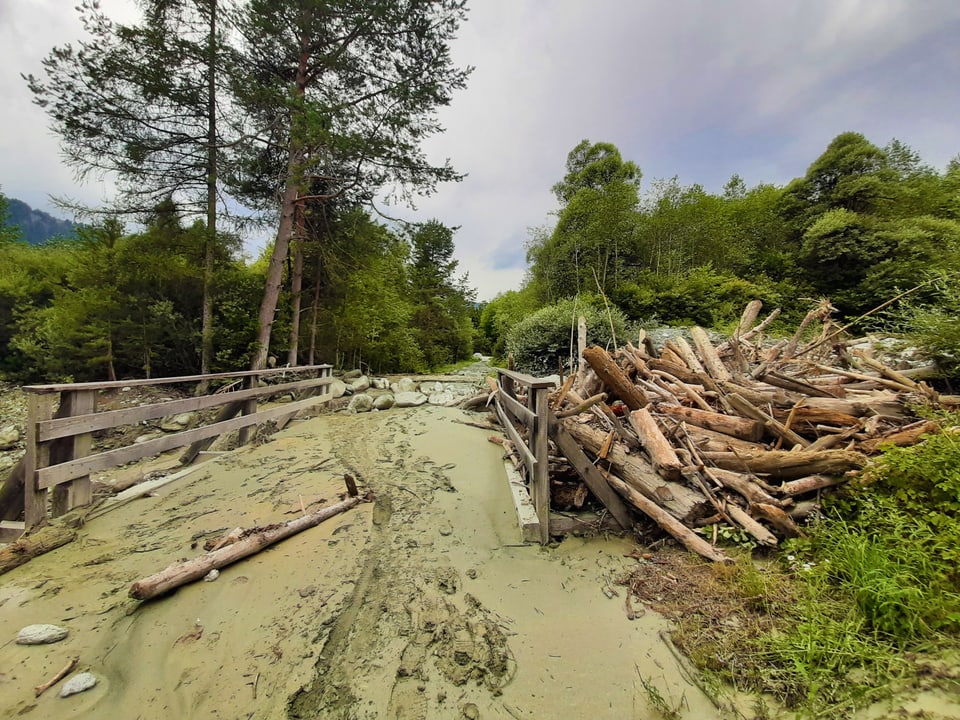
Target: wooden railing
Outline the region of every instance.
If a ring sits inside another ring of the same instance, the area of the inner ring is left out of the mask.
[[[551,380],[535,378],[525,374],[498,368],[498,384],[499,390],[496,394],[496,407],[501,424],[517,452],[530,489],[530,494],[539,523],[541,545],[549,541],[550,497],[548,458],[548,445],[549,419],[548,396],[555,383]],[[516,390],[518,384],[526,389],[526,404],[519,401]],[[518,431],[515,422],[525,428],[523,435]]]
[[[193,443],[191,450],[181,461],[190,463],[196,455],[197,444],[231,431],[239,431],[241,445],[248,442],[256,425],[273,419],[281,427],[300,411],[331,398],[325,388],[333,382],[330,364],[143,380],[27,386],[28,416],[23,463],[24,511],[25,524],[27,529],[46,522],[48,491],[52,490],[51,512],[55,517],[92,501],[92,488],[89,474]],[[221,406],[220,414],[214,423],[92,455],[92,433],[144,421]],[[196,383],[236,378],[243,389],[103,412],[95,411],[99,393],[122,388]],[[308,398],[265,410],[257,411],[257,400],[290,391],[306,391]],[[278,376],[315,377],[259,387],[260,378]]]

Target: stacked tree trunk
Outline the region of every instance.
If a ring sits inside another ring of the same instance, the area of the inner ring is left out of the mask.
[[[934,421],[917,419],[914,408],[941,402],[935,391],[860,350],[850,350],[830,323],[830,307],[821,305],[809,314],[793,338],[773,345],[762,334],[777,313],[758,323],[759,301],[749,304],[733,337],[716,344],[701,327],[656,346],[646,338],[611,351],[595,346],[584,349],[582,369],[552,394],[551,437],[568,434],[623,500],[694,551],[715,561],[728,558],[703,536],[716,538],[722,526],[731,526],[760,546],[776,546],[781,538],[803,536],[802,521],[816,509],[821,491],[855,477],[884,444],[909,445],[940,429]],[[559,441],[551,450],[555,507],[587,494],[570,491],[585,474]],[[819,338],[800,342],[821,324]]]

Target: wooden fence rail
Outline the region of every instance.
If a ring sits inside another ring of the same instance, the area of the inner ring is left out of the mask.
[[[548,396],[555,383],[551,380],[535,378],[525,374],[498,368],[498,391],[495,396],[497,413],[501,423],[518,453],[530,487],[530,493],[539,523],[541,545],[549,542],[550,500],[548,449],[549,414]],[[519,401],[516,392],[516,384],[526,388],[526,405]],[[515,423],[526,429],[525,438]]]
[[[201,441],[208,441],[223,433],[239,430],[241,444],[248,442],[256,425],[273,420],[281,427],[300,411],[331,398],[326,389],[333,381],[330,364],[226,373],[113,382],[40,385],[23,387],[28,399],[28,418],[25,436],[26,454],[11,476],[22,473],[24,521],[27,529],[45,523],[47,515],[48,491],[52,491],[51,512],[54,517],[92,501],[91,473]],[[139,422],[222,406],[218,419],[210,424],[112,450],[91,454],[93,433]],[[198,383],[235,378],[241,381],[243,390],[169,401],[137,407],[101,412],[96,411],[99,392],[135,387]],[[257,400],[291,391],[304,392],[307,398],[266,410],[257,411]],[[293,375],[296,380],[263,386],[258,385],[263,377]],[[192,451],[182,462],[189,462],[197,453]],[[300,379],[305,375],[316,375],[308,379]]]

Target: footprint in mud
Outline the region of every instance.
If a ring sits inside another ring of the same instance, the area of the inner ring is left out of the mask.
[[[388,710],[388,717],[398,720],[426,720],[428,713],[428,707],[425,686],[417,680],[411,678],[398,681],[394,686],[390,698]]]

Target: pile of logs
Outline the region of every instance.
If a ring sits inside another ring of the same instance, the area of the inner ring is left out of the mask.
[[[631,342],[611,352],[595,346],[583,349],[581,368],[551,394],[551,479],[554,507],[580,507],[587,496],[588,473],[598,472],[626,503],[649,517],[690,549],[714,561],[728,559],[699,529],[712,526],[713,539],[724,524],[740,529],[761,546],[776,546],[781,538],[803,536],[800,522],[816,509],[820,491],[854,477],[884,444],[909,445],[940,429],[934,421],[917,419],[913,407],[957,400],[939,396],[927,385],[879,361],[867,351],[852,350],[832,324],[826,303],[809,313],[793,337],[771,345],[762,335],[779,311],[758,322],[760,302],[749,304],[734,335],[718,345],[698,326],[658,346],[642,335],[636,347]],[[818,324],[823,326],[818,338],[801,343]],[[595,470],[584,468],[584,453]]]

